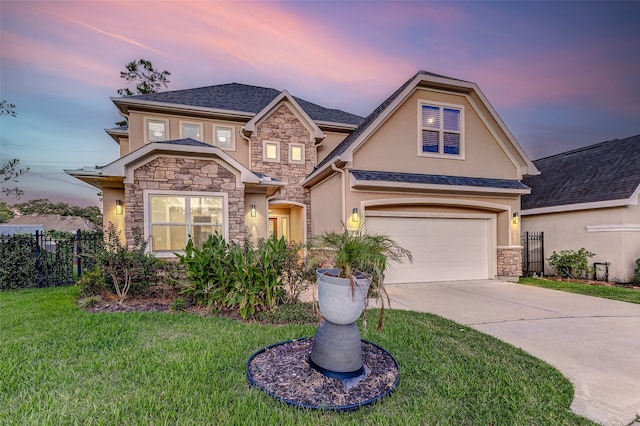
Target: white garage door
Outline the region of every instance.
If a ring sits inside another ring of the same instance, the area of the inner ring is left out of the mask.
[[[387,234],[403,247],[411,251],[413,256],[413,263],[395,264],[386,274],[385,283],[401,283],[485,279],[489,278],[489,235],[490,223],[489,219],[463,218],[373,217],[369,216],[367,220],[367,229],[373,232]]]

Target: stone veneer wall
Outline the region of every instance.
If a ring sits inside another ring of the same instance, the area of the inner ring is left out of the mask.
[[[522,247],[513,247],[511,248],[497,248],[497,275],[500,277],[520,277],[522,274]]]
[[[286,104],[282,104],[260,123],[251,138],[251,171],[258,172],[285,182],[287,185],[278,191],[272,199],[294,201],[306,205],[306,216],[308,234],[311,229],[311,204],[310,189],[301,187],[300,182],[313,171],[316,160],[315,139],[313,141],[310,133]],[[263,141],[272,141],[280,143],[280,162],[263,162]],[[305,164],[289,164],[289,143],[305,144]]]
[[[236,188],[236,176],[215,161],[209,160],[167,157],[161,157],[153,160],[134,171],[134,184],[125,184],[125,202],[127,214],[125,220],[127,245],[133,245],[133,229],[137,228],[142,230],[144,226],[144,190],[191,191],[216,192],[224,192],[228,194],[228,216],[229,239],[240,243],[244,241],[245,234],[244,221],[244,190]]]

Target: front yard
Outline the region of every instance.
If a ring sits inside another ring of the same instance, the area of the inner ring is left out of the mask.
[[[572,281],[556,279],[534,278],[529,278],[523,277],[518,281],[522,284],[535,286],[563,291],[627,302],[640,304],[640,288],[636,286],[616,286],[609,283],[599,282],[581,282],[577,280]]]
[[[363,338],[381,345],[395,356],[401,367],[401,383],[391,396],[372,406],[353,413],[336,413],[295,409],[280,403],[260,391],[248,388],[245,373],[246,361],[254,351],[273,343],[314,334],[315,325],[271,326],[217,317],[155,312],[89,313],[77,308],[78,291],[75,287],[0,292],[0,424],[282,424],[286,425],[371,424],[449,424],[570,425],[593,424],[569,411],[572,395],[571,385],[557,370],[517,349],[479,332],[432,315],[391,310],[381,332],[375,331],[375,320],[363,334]]]

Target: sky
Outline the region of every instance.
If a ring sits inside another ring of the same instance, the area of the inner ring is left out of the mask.
[[[63,170],[106,164],[118,158],[118,145],[103,131],[121,119],[110,99],[127,83],[119,77],[126,63],[141,58],[150,60],[156,69],[171,71],[168,91],[235,82],[284,90],[311,102],[365,116],[420,69],[476,83],[532,160],[607,140],[640,135],[640,2],[505,2],[349,1],[99,1],[14,1],[0,0],[0,98],[16,105],[18,117],[0,117],[0,165],[15,157],[30,171],[17,183],[26,193],[18,202],[41,198],[83,206],[99,205],[96,189],[64,174]]]

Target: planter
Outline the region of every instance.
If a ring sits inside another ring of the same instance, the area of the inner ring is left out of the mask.
[[[325,376],[342,379],[357,377],[364,373],[362,355],[361,337],[355,322],[360,316],[363,310],[370,283],[370,277],[365,274],[357,273],[353,288],[347,278],[338,278],[338,269],[321,269],[317,271],[318,285],[318,301],[323,320],[316,332],[310,357],[310,365]]]

